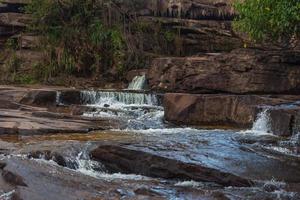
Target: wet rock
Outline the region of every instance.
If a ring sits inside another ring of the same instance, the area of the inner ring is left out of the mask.
[[[296,118],[300,118],[299,113],[300,109],[286,109],[282,108],[284,109],[273,109],[269,110],[270,122],[270,126],[273,134],[281,136],[292,136],[295,130],[297,125]]]
[[[6,164],[7,163],[0,162],[0,169],[3,170],[5,168]]]
[[[199,198],[210,196],[204,193],[204,191],[193,189],[187,190],[183,190],[173,187],[172,184],[162,183],[159,181],[127,180],[114,179],[108,180],[101,178],[100,179],[85,175],[79,172],[45,162],[46,161],[40,162],[36,160],[21,159],[14,157],[5,159],[8,163],[6,168],[15,174],[18,174],[26,182],[27,187],[17,185],[12,189],[8,188],[7,192],[14,190],[17,198],[25,200],[37,200],[44,199],[46,195],[48,200],[58,200],[97,199],[155,199],[159,200],[162,199],[183,198],[192,200],[191,196]],[[148,191],[155,190],[156,192],[143,193],[140,191],[141,194],[137,194],[133,191],[139,192],[142,185]],[[3,194],[0,188],[0,196]],[[0,187],[1,183],[1,175],[0,178]]]
[[[250,186],[252,181],[239,177],[232,174],[226,173],[210,168],[204,167],[200,165],[190,164],[167,158],[162,157],[141,151],[133,150],[117,146],[101,146],[91,152],[92,159],[96,160],[102,163],[109,171],[117,173],[118,172],[130,174],[132,173],[139,174],[152,177],[157,177],[169,179],[186,180],[192,180],[210,182],[214,182],[226,186],[239,186],[237,187]]]
[[[86,133],[93,130],[107,129],[112,127],[113,122],[106,120],[91,120],[82,118],[73,118],[70,116],[66,116],[57,114],[45,113],[38,113],[34,114],[30,112],[26,111],[12,110],[4,109],[0,110],[1,115],[0,122],[0,134],[15,134],[28,135],[37,134],[60,133],[75,133],[73,132],[82,133]]]
[[[159,58],[154,60],[148,76],[150,88],[157,90],[182,92],[201,93],[208,92],[212,93],[221,92],[240,94],[247,94],[251,93],[262,94],[299,94],[300,88],[300,51],[265,51],[254,49],[238,49],[228,53],[223,53],[219,55],[191,57]]]
[[[31,90],[33,91],[29,91],[20,101],[20,103],[24,104],[40,106],[55,106],[56,104],[56,98],[57,92],[55,91],[37,90]]]
[[[69,90],[67,91],[61,91],[60,98],[60,102],[64,104],[69,105],[75,104],[76,105],[85,103],[83,102],[82,101],[81,96],[81,92],[76,90]]]
[[[271,108],[268,111],[271,131],[276,135],[281,136],[291,136],[297,128],[299,112],[299,108],[294,106],[291,110],[288,105],[291,104],[291,99],[284,96],[274,98],[270,98],[270,96],[256,95],[240,95],[218,94],[197,94],[171,93],[167,93],[164,97],[165,119],[168,121],[181,125],[217,126],[222,127],[247,128],[251,128],[259,113],[268,106]],[[293,102],[300,98],[300,96],[295,96]],[[287,106],[281,106],[284,104]]]
[[[246,134],[243,134],[236,136],[233,138],[241,143],[248,144],[253,144],[257,143],[264,144],[277,144],[281,139],[281,138],[274,135],[260,135],[262,136],[256,135]]]
[[[27,185],[24,181],[22,177],[14,173],[7,170],[2,170],[2,176],[6,182],[15,186],[27,186]]]
[[[159,196],[161,195],[157,192],[153,191],[148,188],[142,187],[143,188],[139,188],[134,191],[135,194],[146,196],[150,196],[152,197]]]
[[[147,74],[148,72],[148,70],[146,69],[141,69],[137,70],[132,70],[126,73],[126,80],[127,82],[131,82],[134,78],[134,77],[138,76],[142,76]]]
[[[262,102],[265,100],[263,98],[256,96],[221,95],[203,95],[181,94],[169,94],[164,95],[165,120],[182,125],[198,125],[209,126],[213,125],[218,126],[225,126],[244,127],[248,128],[252,126],[253,121],[255,120],[256,110],[254,106],[255,102]]]
[[[66,167],[67,166],[67,162],[64,157],[60,154],[56,152],[53,152],[49,150],[44,150],[46,151],[39,151],[31,152],[28,154],[28,158],[43,159],[50,161],[51,160],[57,163],[58,165]]]

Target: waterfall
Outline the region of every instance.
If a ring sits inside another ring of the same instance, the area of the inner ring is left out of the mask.
[[[60,105],[61,103],[61,93],[62,92],[58,91],[56,93],[56,105]]]
[[[254,123],[253,124],[252,128],[250,132],[261,134],[269,134],[271,133],[271,129],[269,113],[269,108],[265,108],[259,113]]]
[[[157,96],[154,94],[138,93],[122,91],[117,92],[115,91],[82,91],[81,94],[81,98],[83,103],[95,105],[102,106],[106,104],[111,106],[112,105],[120,104],[131,105],[144,105],[157,106],[159,103]]]
[[[81,91],[81,98],[82,102],[88,106],[95,108],[95,110],[84,113],[84,116],[88,117],[117,118],[125,121],[127,125],[126,129],[132,129],[136,130],[154,128],[164,128],[163,118],[164,114],[163,108],[160,106],[160,102],[158,97],[156,94],[152,94],[128,91]]]
[[[145,89],[146,85],[146,75],[141,75],[143,76],[135,76],[130,84],[129,83],[128,89],[131,90],[141,90]]]
[[[254,122],[251,129],[250,130],[242,131],[240,132],[243,133],[247,133],[261,135],[272,134],[270,120],[269,112],[270,108],[268,107],[269,108],[264,108],[257,116],[255,121]]]

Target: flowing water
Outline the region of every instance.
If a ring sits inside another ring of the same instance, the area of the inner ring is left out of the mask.
[[[270,127],[269,108],[265,108],[258,115],[251,130],[244,131],[224,130],[213,130],[197,129],[189,127],[175,127],[166,123],[164,119],[164,110],[161,104],[161,95],[144,91],[146,84],[144,76],[135,77],[127,90],[117,91],[108,90],[94,91],[82,91],[80,97],[85,106],[93,108],[82,115],[86,117],[95,118],[111,118],[121,120],[125,125],[122,129],[94,132],[87,134],[61,134],[42,136],[23,136],[14,138],[1,136],[0,140],[20,144],[24,150],[18,153],[25,155],[33,149],[48,148],[63,155],[67,162],[63,168],[101,180],[127,185],[132,182],[150,187],[168,199],[203,199],[192,197],[180,197],[173,192],[180,188],[186,188],[179,191],[188,191],[194,189],[208,192],[219,190],[230,199],[244,199],[245,195],[252,199],[266,199],[264,197],[271,199],[297,199],[295,192],[289,190],[290,185],[280,181],[295,182],[300,175],[298,171],[300,138],[300,134],[296,134],[290,139],[282,140],[272,134]],[[139,174],[108,173],[102,164],[91,159],[89,153],[94,148],[102,141],[121,145],[134,149],[186,163],[199,164],[226,172],[249,178],[255,181],[255,186],[248,188],[222,187],[210,183],[198,182],[194,180],[174,181],[157,178],[146,177]],[[33,162],[42,162],[48,166],[62,167],[52,160],[45,161],[45,156],[41,155],[38,159],[34,159]],[[8,191],[2,194],[0,189],[0,199],[9,199],[14,191]],[[57,93],[56,102],[58,106],[63,105],[59,93]],[[125,192],[127,196],[132,194],[124,189],[121,193]],[[160,185],[155,188],[151,185]]]
[[[134,78],[130,84],[129,83],[128,89],[131,90],[141,90],[146,89],[146,75],[141,75],[143,76],[138,76],[134,77]]]
[[[250,130],[242,131],[240,132],[245,133],[260,135],[267,135],[272,134],[271,128],[270,119],[269,113],[270,109],[268,106],[267,108],[263,108],[261,112],[259,113],[258,114],[256,119],[253,124],[252,128]]]

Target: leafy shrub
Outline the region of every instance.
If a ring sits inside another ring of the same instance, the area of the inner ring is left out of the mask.
[[[238,12],[239,16],[236,20],[234,26],[239,30],[248,33],[251,38],[258,41],[260,41],[270,38],[268,39],[290,38],[293,36],[299,36],[300,32],[300,0],[236,0],[235,5],[234,3],[235,8]]]

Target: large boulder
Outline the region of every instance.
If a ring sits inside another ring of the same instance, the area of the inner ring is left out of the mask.
[[[169,179],[186,180],[192,180],[208,182],[214,182],[226,186],[233,186],[242,187],[251,185],[251,181],[234,175],[229,173],[222,172],[218,170],[194,164],[186,163],[176,160],[159,156],[145,152],[112,145],[108,145],[106,146],[101,146],[91,152],[91,155],[94,160],[99,161],[111,172],[117,173],[118,172],[132,174],[139,174],[152,177],[156,177]]]
[[[209,92],[210,93],[223,92],[241,94],[272,94],[276,93],[283,94],[300,94],[300,51],[266,51],[255,49],[237,49],[230,53],[216,54],[212,54],[201,56],[190,57],[162,58],[155,59],[149,71],[149,85],[152,89],[157,90],[182,92],[197,93]]]
[[[276,135],[287,136],[291,136],[297,128],[300,121],[299,108],[298,106],[279,106],[282,105],[288,105],[300,98],[299,96],[294,96],[295,99],[283,96],[281,97],[272,98],[268,96],[248,95],[209,94],[187,94],[169,93],[164,96],[165,118],[168,121],[180,125],[212,126],[222,127],[247,128],[251,128],[258,115],[258,113],[269,107],[268,114],[268,122],[270,126],[270,130]]]

